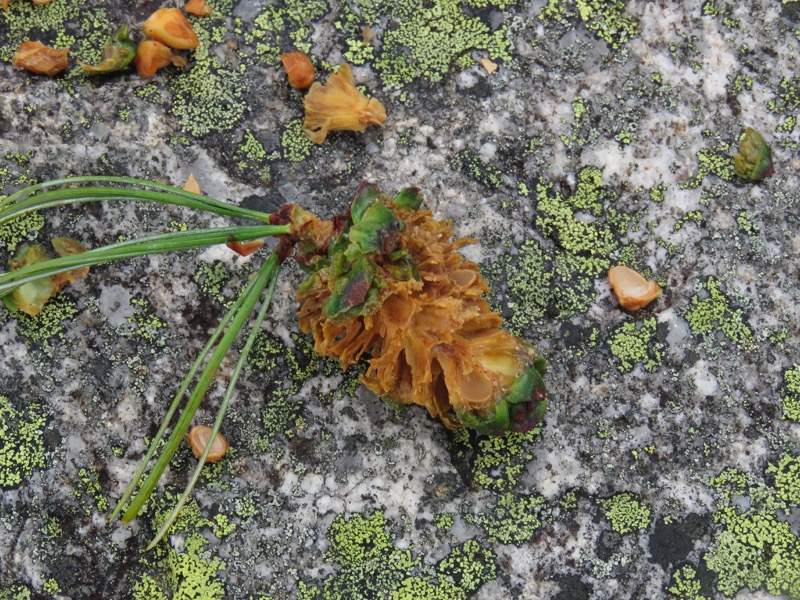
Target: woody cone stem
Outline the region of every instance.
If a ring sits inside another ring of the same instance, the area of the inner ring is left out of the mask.
[[[296,258],[310,274],[298,290],[300,329],[313,335],[316,353],[338,359],[344,369],[366,356],[369,365],[361,380],[373,392],[393,404],[418,404],[451,428],[469,427],[481,433],[501,434],[507,431],[526,432],[543,419],[547,402],[543,378],[546,363],[530,344],[502,329],[500,317],[483,297],[489,290],[475,263],[465,260],[457,249],[474,241],[454,238],[449,221],[434,220],[430,211],[419,209],[423,197],[416,188],[405,189],[393,198],[384,195],[373,185],[362,183],[347,214],[326,222],[290,204],[276,214],[276,220],[293,225],[291,241],[297,250]]]

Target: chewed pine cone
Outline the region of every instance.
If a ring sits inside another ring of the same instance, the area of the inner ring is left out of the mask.
[[[420,210],[421,196],[414,187],[403,191],[394,198],[383,195],[374,186],[362,185],[347,214],[325,222],[292,205],[283,208],[282,220],[294,224],[292,242],[298,246],[297,258],[311,273],[299,288],[299,327],[313,336],[317,354],[339,359],[344,369],[366,356],[368,367],[361,379],[366,387],[392,404],[423,406],[450,428],[470,427],[482,433],[526,432],[542,420],[547,404],[543,379],[545,361],[530,344],[501,328],[501,319],[483,297],[489,290],[475,263],[465,260],[457,250],[475,240],[454,237],[449,221],[435,220],[430,211]]]

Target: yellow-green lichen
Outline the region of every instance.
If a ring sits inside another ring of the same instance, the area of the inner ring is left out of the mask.
[[[616,208],[618,194],[602,184],[602,171],[595,167],[586,167],[580,171],[575,192],[570,196],[563,195],[553,183],[540,179],[536,184],[533,198],[536,214],[535,229],[552,239],[553,244],[544,244],[534,238],[506,244],[506,251],[498,260],[482,264],[482,272],[493,288],[504,290],[505,300],[510,313],[509,328],[516,333],[522,333],[546,315],[566,318],[586,310],[595,299],[595,282],[619,257],[634,251],[621,243],[634,218]]]
[[[78,312],[76,302],[65,293],[61,292],[49,300],[40,313],[35,316],[19,313],[15,315],[18,330],[22,336],[31,342],[38,345],[41,349],[48,353],[52,351],[52,343],[56,340],[64,341],[65,337],[65,322],[71,320]]]
[[[18,485],[36,470],[46,467],[45,450],[42,435],[42,431],[47,421],[47,415],[40,406],[34,403],[27,404],[24,408],[16,408],[7,397],[0,396],[0,488],[10,488]]]
[[[245,130],[242,136],[242,140],[234,153],[234,158],[238,170],[242,172],[251,171],[255,171],[262,182],[268,182],[271,178],[271,173],[269,165],[267,161],[269,157],[267,151],[261,141],[249,130]]]
[[[381,36],[381,47],[374,61],[384,85],[401,87],[414,81],[423,80],[434,83],[441,81],[448,72],[474,64],[473,53],[479,51],[486,53],[491,60],[510,60],[510,45],[505,24],[494,30],[479,16],[472,16],[464,9],[477,3],[473,0],[464,3],[457,0],[435,0],[428,2],[421,0],[402,0],[398,2],[376,0],[374,9],[369,16],[381,15],[388,24]],[[483,0],[482,9],[503,8],[508,2],[502,1]],[[371,20],[362,25],[373,25],[378,24]]]
[[[328,532],[329,547],[325,559],[341,566],[337,574],[325,578],[318,586],[299,581],[298,597],[304,600],[339,600],[343,598],[390,598],[394,600],[463,600],[497,575],[496,556],[492,549],[472,539],[455,547],[440,561],[434,570],[421,564],[421,559],[414,557],[411,549],[399,550],[388,530],[389,524],[380,510],[368,514],[336,515]]]
[[[466,149],[454,154],[450,161],[452,169],[457,169],[463,171],[468,177],[490,189],[495,190],[501,186],[503,181],[502,176],[502,172],[498,169],[483,162],[478,153],[470,149]]]
[[[285,159],[294,162],[299,162],[304,160],[310,156],[313,145],[306,134],[303,131],[303,119],[294,119],[287,124],[282,134],[281,139],[282,154]]]
[[[736,469],[727,469],[708,483],[718,496],[718,511],[713,518],[720,525],[704,558],[708,568],[717,575],[716,586],[721,593],[731,597],[745,588],[754,591],[762,588],[771,594],[790,598],[800,597],[800,539],[792,530],[791,523],[786,521],[786,513],[797,507],[800,487],[797,458],[785,453],[775,465],[770,464],[766,474],[774,476],[774,485],[768,485]]]
[[[783,454],[777,464],[770,463],[766,470],[766,474],[771,474],[774,478],[774,488],[778,497],[789,504],[795,506],[800,506],[800,457],[794,457],[788,454]]]
[[[245,36],[246,42],[255,47],[255,59],[264,64],[272,65],[278,62],[281,53],[289,49],[281,47],[285,45],[307,53],[311,50],[310,38],[313,31],[312,23],[321,18],[331,9],[324,0],[289,0],[280,4],[269,4],[256,16],[252,23],[247,25]],[[283,41],[287,35],[289,40]]]
[[[178,550],[169,545],[169,538],[140,560],[144,572],[134,580],[131,591],[131,597],[136,600],[218,600],[226,597],[225,587],[219,573],[226,569],[226,563],[213,553],[209,547],[210,543],[203,533],[207,531],[215,532],[220,525],[213,519],[202,518],[199,506],[192,498],[183,508],[171,530],[172,535],[181,535],[184,541]],[[152,522],[153,529],[157,530],[165,520],[178,496],[168,492],[162,498],[155,500],[157,504]]]
[[[625,491],[601,502],[601,507],[606,517],[611,524],[613,531],[624,534],[645,529],[650,525],[652,514],[651,508],[639,500],[636,495]]]
[[[800,366],[796,365],[784,372],[784,385],[781,391],[781,400],[784,418],[800,422]]]
[[[133,316],[127,318],[128,322],[132,327],[133,332],[144,340],[162,348],[166,343],[162,332],[166,327],[166,323],[151,312],[148,301],[140,298],[135,298],[131,300],[131,304],[135,307]]]
[[[53,578],[49,578],[42,586],[43,591],[52,596],[58,595],[61,591],[60,587],[57,581]]]
[[[443,513],[445,514],[438,515],[435,520],[435,524],[436,528],[442,531],[447,531],[451,530],[454,524],[454,513]]]
[[[223,292],[232,276],[230,271],[222,261],[214,261],[211,263],[201,262],[191,279],[196,283],[201,294],[205,297],[215,301],[225,307],[229,306],[234,300],[226,297]]]
[[[623,373],[632,370],[637,364],[641,364],[646,371],[653,371],[662,363],[664,346],[657,339],[657,321],[655,317],[651,317],[638,324],[634,322],[626,322],[614,330],[609,337],[609,347],[613,356],[618,360],[617,368]]]
[[[217,56],[209,51],[211,44],[219,43],[218,26],[204,20],[195,20],[194,27],[201,44],[194,52],[189,69],[170,76],[168,84],[173,96],[170,111],[177,119],[184,133],[197,137],[213,132],[231,131],[242,118],[247,108],[246,96],[248,92],[245,80],[240,72],[231,66],[222,62]]]
[[[0,243],[10,252],[14,252],[18,244],[25,241],[29,241],[35,238],[35,234],[44,226],[45,222],[44,217],[41,212],[34,212],[22,216],[0,226]]]
[[[540,19],[546,22],[558,21],[564,24],[578,16],[583,22],[586,28],[605,41],[614,49],[618,49],[638,34],[638,25],[634,19],[624,13],[626,2],[622,0],[575,0],[569,3],[562,0],[548,0],[540,15]]]
[[[697,577],[697,572],[693,566],[687,564],[676,569],[672,576],[671,584],[667,589],[670,595],[683,600],[709,600],[711,599],[701,593],[702,587],[700,582]]]
[[[32,596],[30,589],[21,584],[14,584],[4,589],[0,590],[0,600],[31,600]]]
[[[450,553],[440,562],[437,568],[440,579],[462,593],[470,594],[474,592],[487,582],[497,578],[496,555],[490,547],[480,544],[477,540],[469,540],[451,549]]]
[[[342,567],[338,574],[328,578],[323,582],[320,590],[321,596],[325,600],[352,596],[357,593],[378,597],[394,590],[408,577],[410,571],[417,563],[410,550],[400,550],[393,545],[393,541],[387,530],[387,523],[381,510],[366,516],[358,514],[348,516],[338,515],[331,525],[328,535],[330,546],[326,555],[326,560],[337,563]]]
[[[586,167],[578,173],[576,189],[570,197],[565,197],[546,181],[540,179],[536,186],[537,229],[554,240],[558,247],[553,258],[553,269],[558,289],[554,299],[561,315],[566,316],[585,310],[594,299],[594,280],[611,267],[611,259],[621,248],[620,238],[628,231],[632,218],[615,207],[619,195],[602,184],[602,171],[595,167]],[[579,218],[580,214],[590,215],[591,219]]]
[[[294,344],[291,348],[279,337],[268,332],[261,332],[255,341],[248,360],[260,371],[268,375],[268,399],[262,411],[262,419],[266,434],[258,444],[265,451],[275,436],[280,435],[291,436],[304,427],[301,415],[302,405],[297,400],[297,395],[305,382],[312,376],[321,372],[327,375],[340,374],[343,378],[342,382],[326,396],[318,398],[323,401],[348,395],[352,396],[359,384],[359,375],[364,368],[361,364],[351,367],[343,374],[337,361],[319,357],[313,350],[313,346],[307,338],[295,334],[291,337]],[[281,377],[274,377],[279,373]]]
[[[720,282],[715,277],[708,277],[702,287],[705,293],[705,298],[696,295],[691,298],[690,307],[684,316],[695,334],[709,335],[715,332],[721,332],[736,344],[743,345],[751,341],[753,337],[753,332],[745,321],[744,311],[733,308],[730,300],[722,291]]]
[[[107,496],[103,492],[102,487],[99,481],[99,475],[97,471],[93,469],[87,469],[82,467],[78,470],[77,477],[77,483],[74,495],[78,501],[83,507],[84,513],[87,517],[91,517],[94,511],[103,515],[109,511],[109,504]]]
[[[400,583],[391,593],[390,600],[463,600],[467,597],[464,591],[446,582],[439,584],[435,584],[419,577],[409,577]]]
[[[508,492],[516,486],[525,470],[528,463],[533,457],[530,446],[541,431],[537,428],[527,433],[523,434],[511,432],[504,436],[482,438],[478,441],[476,454],[473,465],[473,478],[475,483],[485,488],[498,493]]]
[[[491,512],[465,516],[466,520],[483,528],[490,540],[506,544],[522,545],[529,542],[542,525],[544,516],[549,509],[545,499],[537,495],[516,494],[509,492],[501,494]]]
[[[578,505],[576,493],[573,489],[567,492],[558,500],[558,504],[563,510],[567,511],[576,509]]]

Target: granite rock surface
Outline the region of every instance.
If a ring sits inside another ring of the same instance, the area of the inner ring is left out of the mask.
[[[292,201],[325,216],[343,211],[362,179],[391,192],[416,184],[437,217],[451,219],[458,234],[478,240],[463,253],[480,263],[509,329],[534,343],[547,358],[550,407],[544,423],[532,433],[492,437],[449,431],[417,408],[396,412],[358,385],[358,372],[317,357],[295,323],[294,290],[303,274],[287,262],[271,310],[222,428],[234,450],[208,468],[168,540],[149,553],[144,549],[193,470],[194,456],[184,446],[142,515],[128,525],[106,522],[193,357],[266,252],[243,258],[224,247],[103,265],[59,294],[38,317],[0,315],[0,598],[415,599],[800,598],[800,175],[799,1],[795,0],[709,1],[483,0],[210,0],[211,16],[190,18],[201,41],[183,70],[169,66],[147,81],[130,71],[87,80],[76,61],[97,63],[105,38],[123,22],[141,40],[140,25],[160,1],[54,0],[44,7],[17,0],[0,13],[0,198],[32,183],[72,175],[127,175],[181,186],[192,173],[208,196],[267,212]],[[31,214],[0,229],[3,265],[19,244],[68,234],[89,247],[139,235],[226,223],[226,219],[148,204],[95,204]],[[358,86],[385,104],[389,119],[362,134],[338,131],[317,147],[302,134],[303,94],[289,87],[278,56],[294,48],[309,53],[323,82],[341,62],[351,63]],[[640,311],[624,311],[611,293],[605,272],[621,263],[662,284],[664,296]],[[12,54],[26,38],[70,50],[70,69],[51,79],[11,67]],[[771,146],[776,174],[760,182],[740,179],[732,160],[746,127],[758,129]],[[235,360],[226,362],[196,421],[210,423]]]

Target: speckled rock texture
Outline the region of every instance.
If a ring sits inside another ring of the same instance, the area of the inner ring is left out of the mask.
[[[479,240],[463,252],[481,265],[509,329],[536,344],[549,361],[550,409],[542,426],[531,433],[489,438],[447,430],[416,407],[397,413],[358,385],[358,369],[343,374],[335,362],[317,358],[296,325],[294,291],[303,274],[292,263],[283,268],[271,310],[222,428],[233,451],[207,469],[169,539],[149,553],[144,549],[188,479],[196,459],[183,446],[143,514],[129,525],[106,522],[185,372],[235,295],[266,256],[265,249],[245,260],[224,247],[102,265],[58,295],[39,316],[15,318],[0,309],[0,598],[321,600],[332,599],[452,600],[457,599],[800,598],[800,183],[798,150],[800,3],[796,0],[723,1],[559,0],[210,0],[212,16],[191,18],[201,42],[182,71],[170,66],[148,81],[128,72],[87,80],[75,61],[98,62],[105,38],[123,22],[141,40],[140,25],[162,1],[54,0],[46,7],[16,0],[0,16],[0,196],[29,184],[66,175],[121,174],[180,185],[193,173],[206,195],[269,212],[290,201],[326,216],[343,211],[362,179],[391,192],[416,184],[437,217],[451,219],[458,234]],[[148,205],[94,204],[33,214],[0,230],[3,265],[20,242],[70,234],[88,247],[145,234],[226,223],[226,219]],[[362,134],[338,132],[316,147],[302,133],[302,94],[288,85],[278,56],[295,48],[310,54],[322,81],[343,61],[351,63],[357,85],[386,105],[388,120]],[[621,263],[662,284],[664,296],[640,311],[625,312],[612,295],[605,272]],[[758,183],[736,177],[732,158],[748,125],[760,131],[772,149],[776,174]],[[70,50],[70,69],[51,80],[11,66],[16,47],[28,38]],[[234,360],[227,361],[195,421],[210,424]]]

